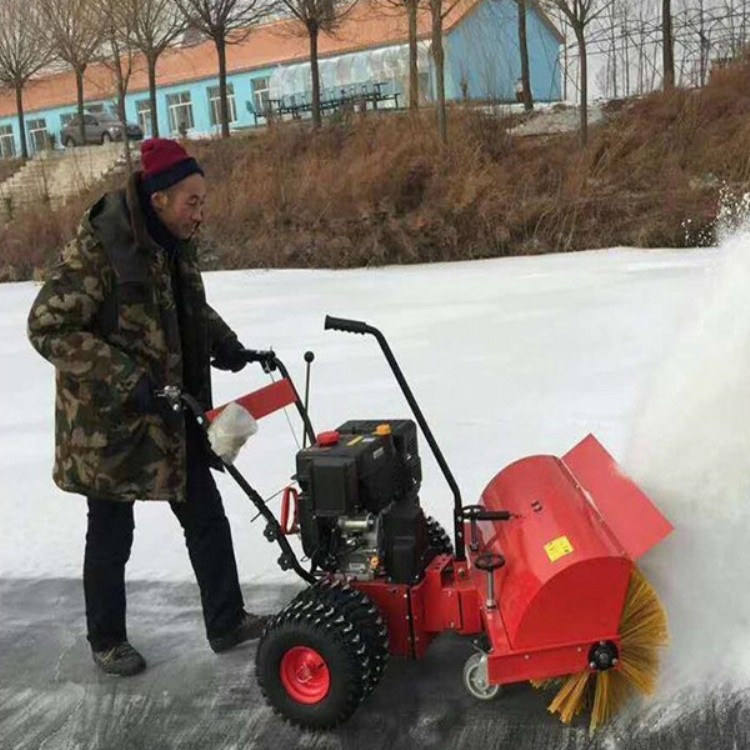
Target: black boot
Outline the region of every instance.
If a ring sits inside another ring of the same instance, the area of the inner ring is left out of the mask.
[[[131,676],[146,670],[146,661],[140,653],[126,641],[124,641],[111,648],[100,651],[92,651],[92,656],[95,664],[107,674],[119,676]]]
[[[209,644],[212,650],[217,653],[228,650],[241,643],[249,640],[256,639],[260,637],[270,617],[266,615],[255,615],[243,611],[242,618],[238,624],[226,634],[209,639]]]

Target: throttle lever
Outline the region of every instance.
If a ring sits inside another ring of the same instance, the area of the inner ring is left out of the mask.
[[[481,505],[471,505],[463,507],[461,511],[462,517],[470,522],[471,526],[471,535],[469,547],[473,553],[479,550],[479,544],[477,532],[477,522],[481,520],[487,520],[508,521],[516,517],[514,514],[506,510],[490,510]]]

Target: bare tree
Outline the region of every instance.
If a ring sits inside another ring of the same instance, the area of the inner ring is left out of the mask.
[[[578,71],[580,78],[579,90],[580,94],[580,125],[579,130],[581,146],[586,146],[588,135],[588,88],[587,47],[586,36],[589,25],[604,12],[613,0],[546,0],[546,4],[554,9],[564,16],[574,33],[578,51]]]
[[[622,56],[624,76],[624,93],[627,98],[631,95],[631,72],[630,67],[631,63],[630,58],[631,41],[628,33],[630,21],[630,8],[628,2],[623,2],[620,6],[620,11],[618,20],[620,36],[622,40]]]
[[[409,57],[409,109],[412,114],[419,110],[419,78],[418,55],[418,18],[422,3],[418,0],[381,0],[381,4],[395,8],[400,12],[405,12],[407,17]]]
[[[184,15],[188,23],[214,42],[217,52],[219,67],[220,117],[222,137],[229,137],[229,110],[227,96],[227,72],[226,49],[229,44],[239,43],[247,39],[253,28],[268,16],[273,10],[272,5],[264,0],[175,0],[176,4]]]
[[[129,39],[128,46],[140,51],[145,58],[148,72],[150,117],[151,121],[151,134],[154,138],[159,136],[156,90],[156,68],[159,57],[186,31],[187,23],[185,14],[174,0],[120,0],[123,18],[128,30]]]
[[[618,19],[618,15],[620,8],[620,3],[614,0],[609,5],[602,17],[607,30],[609,47],[607,57],[607,82],[606,89],[611,90],[613,98],[618,98],[619,93],[618,88],[618,40],[617,35]]]
[[[292,28],[299,27],[309,37],[311,74],[311,104],[313,125],[317,128],[322,124],[320,101],[320,83],[318,59],[318,42],[320,32],[333,33],[339,26],[355,5],[358,0],[279,0],[280,4],[291,16],[293,21]]]
[[[411,113],[416,113],[419,108],[419,66],[418,43],[418,22],[419,0],[402,0],[406,9],[408,21],[409,68],[409,108]]]
[[[28,148],[26,137],[24,120],[23,91],[30,79],[50,62],[52,52],[40,33],[39,14],[39,5],[37,0],[0,0],[0,85],[4,85],[15,92],[22,155],[24,159],[28,159]]]
[[[124,152],[128,173],[132,173],[133,167],[127,128],[127,116],[125,103],[130,80],[136,64],[136,50],[132,42],[131,16],[127,5],[120,0],[102,0],[102,5],[107,21],[105,33],[105,42],[100,62],[113,73],[117,94],[117,109],[119,118],[122,124],[122,133]]]
[[[445,60],[443,42],[443,24],[446,17],[460,0],[453,0],[446,3],[445,0],[428,0],[431,16],[431,35],[433,60],[435,67],[435,76],[437,107],[437,121],[439,134],[443,144],[447,144],[448,140],[447,131],[447,117],[445,83]]]
[[[526,24],[527,0],[517,0],[518,12],[518,28],[519,48],[521,67],[521,79],[523,91],[523,101],[525,110],[530,112],[533,108],[533,101],[531,89],[530,72]]]
[[[674,43],[672,24],[672,9],[671,0],[662,0],[662,53],[663,75],[663,85],[665,90],[670,90],[674,88],[675,82]]]
[[[49,44],[56,56],[72,68],[76,77],[77,101],[81,141],[85,144],[84,101],[84,72],[95,56],[105,38],[106,20],[99,0],[38,0],[42,19]]]

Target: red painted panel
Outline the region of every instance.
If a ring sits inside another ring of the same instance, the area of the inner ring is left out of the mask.
[[[513,649],[508,639],[500,608],[488,609],[482,603],[482,613],[485,623],[485,629],[491,645],[488,661],[488,676],[492,684],[504,684],[529,680],[543,680],[575,673],[588,669],[588,657],[591,646],[599,640],[608,640],[619,646],[619,634],[612,632],[601,631],[598,638],[591,640],[582,640],[543,646],[533,646],[523,649]]]
[[[296,397],[294,389],[290,381],[284,378],[263,388],[234,400],[244,408],[257,420],[291,404],[295,403]],[[221,412],[225,408],[226,404],[207,412],[208,420],[213,421]]]
[[[379,609],[387,624],[390,650],[391,655],[413,658],[414,654],[411,633],[410,609],[409,604],[409,586],[382,582],[352,581],[352,585],[367,595]]]
[[[419,589],[418,597],[414,598],[414,607],[419,607],[423,613],[422,620],[422,626],[425,631],[439,633],[446,629],[456,629],[461,627],[461,615],[459,597],[453,587],[454,578],[452,567],[452,558],[447,555],[440,555],[433,560],[427,568],[424,579]]]
[[[489,508],[509,510],[518,516],[507,522],[480,522],[481,551],[499,552],[505,556],[506,566],[495,573],[496,598],[512,649],[533,648],[599,639],[604,634],[616,633],[628,585],[632,563],[560,460],[551,456],[535,456],[518,461],[500,472],[484,491],[481,502]],[[471,573],[483,600],[486,592],[486,573],[474,569]]]
[[[623,472],[611,456],[593,435],[589,435],[563,457],[563,461],[586,493],[587,497],[604,519],[607,525],[632,559],[636,560],[671,533],[673,527],[648,498]]]

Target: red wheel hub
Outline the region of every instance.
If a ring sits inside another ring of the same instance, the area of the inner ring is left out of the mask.
[[[323,700],[329,692],[331,680],[329,671],[326,663],[322,656],[314,649],[303,646],[298,646],[290,649],[283,655],[280,665],[280,676],[282,684],[287,692],[295,701],[306,704],[314,704]]]

